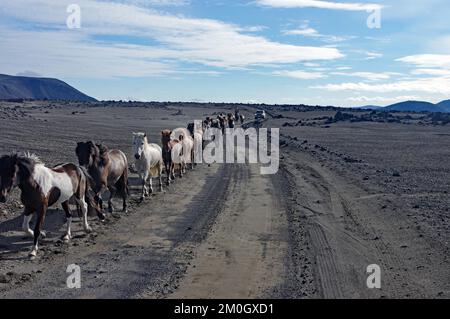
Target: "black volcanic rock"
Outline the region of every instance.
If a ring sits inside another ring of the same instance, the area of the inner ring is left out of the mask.
[[[34,99],[39,100],[61,100],[87,102],[95,102],[95,99],[77,90],[66,83],[57,79],[18,76],[0,75],[0,100]]]

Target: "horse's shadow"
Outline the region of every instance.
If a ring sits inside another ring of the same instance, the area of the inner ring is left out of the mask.
[[[22,231],[23,214],[13,218],[0,223],[0,259],[12,259],[4,256],[8,256],[29,249],[32,243],[33,239],[25,235]],[[60,237],[60,229],[66,223],[65,215],[61,209],[48,209],[45,220],[44,229],[46,235],[45,239],[41,239],[41,242],[51,242]],[[37,214],[35,214],[30,224],[31,229],[33,229],[37,218]]]

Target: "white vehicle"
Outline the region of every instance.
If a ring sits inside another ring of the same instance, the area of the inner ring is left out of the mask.
[[[264,110],[258,110],[255,114],[255,119],[258,120],[262,119],[266,119],[266,114]]]

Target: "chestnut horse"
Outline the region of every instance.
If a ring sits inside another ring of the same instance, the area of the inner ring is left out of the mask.
[[[164,165],[167,177],[167,185],[169,185],[175,178],[174,174],[175,168],[174,158],[177,159],[177,154],[173,156],[173,152],[174,148],[177,148],[177,144],[181,145],[179,140],[172,140],[171,138],[172,130],[163,130],[161,133],[162,153]]]
[[[85,143],[81,142],[77,144],[76,153],[80,165],[86,168],[94,181],[93,189],[96,195],[96,199],[99,203],[102,210],[103,208],[103,201],[101,197],[102,192],[108,189],[110,193],[108,201],[108,209],[111,214],[114,210],[112,200],[117,192],[121,195],[123,202],[123,212],[127,212],[127,197],[129,193],[128,184],[128,162],[124,153],[119,150],[109,150],[104,146],[90,141]]]
[[[89,193],[91,178],[85,169],[70,163],[57,166],[53,168],[48,168],[41,162],[37,156],[28,154],[22,156],[16,155],[4,156],[0,158],[0,202],[5,203],[10,192],[17,185],[21,191],[21,201],[24,206],[24,212],[23,229],[26,233],[34,238],[33,247],[29,257],[36,257],[38,250],[38,241],[42,231],[46,213],[48,208],[55,205],[61,205],[66,214],[67,220],[67,225],[66,232],[63,238],[67,242],[71,237],[71,229],[72,215],[69,205],[70,200],[74,200],[81,209],[83,216],[83,223],[84,229],[88,234],[91,230],[88,224],[87,215],[88,210],[91,206],[96,210],[99,217],[104,218],[100,210]],[[33,232],[30,228],[30,222],[35,211],[38,213],[38,219]]]

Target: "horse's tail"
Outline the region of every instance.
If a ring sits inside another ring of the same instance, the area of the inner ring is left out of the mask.
[[[85,194],[86,201],[88,205],[88,208],[92,208],[96,210],[98,218],[102,221],[105,220],[105,216],[101,210],[98,204],[95,200],[90,191],[95,183],[95,181],[94,180],[85,167],[81,166],[78,166],[80,173],[84,177],[86,181]]]

